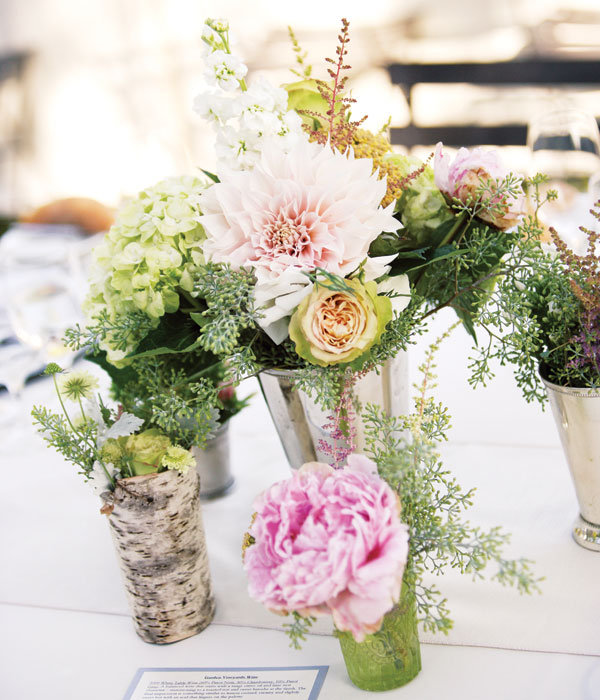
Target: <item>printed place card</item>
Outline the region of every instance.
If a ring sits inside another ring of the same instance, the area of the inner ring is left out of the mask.
[[[194,700],[198,699],[225,700],[272,700],[276,698],[288,698],[298,700],[317,700],[329,666],[301,666],[297,667],[235,668],[139,668],[123,700]]]

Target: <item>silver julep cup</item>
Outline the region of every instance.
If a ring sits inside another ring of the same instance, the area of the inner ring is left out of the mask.
[[[565,387],[553,384],[542,377],[547,393],[574,484],[579,505],[580,513],[573,527],[573,537],[578,544],[590,550],[600,551],[600,390],[594,389]]]
[[[331,458],[319,448],[319,443],[322,439],[331,446],[332,442],[329,432],[323,427],[329,423],[330,411],[323,411],[304,391],[294,389],[294,370],[273,370],[262,371],[258,376],[261,389],[291,468],[296,470],[305,463],[310,461],[329,462]],[[390,415],[402,415],[408,413],[409,401],[408,358],[406,352],[400,352],[396,357],[386,362],[379,373],[371,372],[357,382],[354,388],[354,393],[362,405],[373,403],[380,406]],[[364,425],[357,418],[356,452],[363,452],[365,447]]]
[[[212,499],[223,495],[230,490],[234,483],[234,479],[231,469],[229,438],[229,424],[227,421],[218,429],[214,437],[208,440],[204,449],[194,446],[190,449],[196,461],[196,469],[200,478],[200,499]]]

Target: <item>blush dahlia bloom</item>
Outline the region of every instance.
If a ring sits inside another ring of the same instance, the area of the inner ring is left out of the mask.
[[[477,190],[481,185],[481,181],[492,180],[498,182],[504,179],[509,172],[503,167],[496,152],[478,148],[471,150],[460,148],[453,160],[443,152],[443,145],[440,141],[436,146],[434,161],[434,171],[435,183],[439,190],[449,196],[467,204],[475,199]],[[501,213],[480,212],[478,216],[501,230],[505,230],[515,225],[523,212],[524,204],[524,196],[514,197],[508,195],[505,199]]]
[[[302,615],[332,614],[337,629],[351,632],[357,641],[378,630],[384,616],[399,598],[408,551],[408,527],[400,521],[399,498],[377,474],[375,464],[363,455],[350,455],[347,468],[336,470],[322,463],[307,463],[289,479],[275,484],[254,502],[256,513],[249,531],[252,543],[245,551],[244,566],[248,576],[250,595],[274,612],[297,612]]]
[[[203,194],[201,222],[208,236],[202,250],[210,261],[230,264],[233,268],[246,267],[260,268],[276,275],[291,267],[309,270],[320,267],[343,277],[354,270],[366,257],[371,242],[383,231],[396,231],[400,226],[392,215],[393,207],[382,209],[379,205],[386,192],[386,181],[372,173],[373,164],[370,159],[355,159],[352,153],[345,155],[301,137],[287,154],[271,143],[266,146],[257,165],[250,171],[230,173],[226,181],[214,184]]]

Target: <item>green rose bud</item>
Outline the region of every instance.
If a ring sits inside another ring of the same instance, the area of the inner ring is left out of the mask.
[[[169,438],[156,429],[149,429],[134,435],[121,438],[118,441],[120,445],[129,458],[131,467],[136,475],[146,474],[156,472],[161,465],[162,459],[172,444]]]
[[[290,337],[296,343],[296,350],[299,355],[310,362],[322,366],[352,362],[364,356],[373,345],[379,341],[385,327],[392,317],[392,306],[389,297],[376,295],[377,286],[374,281],[363,284],[357,279],[345,281],[353,292],[336,291],[317,284],[310,295],[303,300],[292,317],[289,328]]]

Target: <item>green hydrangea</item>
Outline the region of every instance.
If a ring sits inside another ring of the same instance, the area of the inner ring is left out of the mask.
[[[401,215],[402,222],[406,228],[406,232],[419,246],[431,244],[431,235],[442,223],[453,218],[453,214],[450,210],[443,195],[435,184],[433,168],[428,165],[420,175],[411,181],[398,201],[397,208]],[[423,165],[422,161],[414,157],[397,154],[389,154],[388,158],[394,161],[395,165],[400,168],[402,176],[405,177],[419,168]]]
[[[206,235],[198,220],[201,215],[199,201],[206,184],[196,177],[187,176],[166,179],[140,193],[121,208],[113,225],[103,242],[95,248],[90,284],[90,291],[83,307],[91,320],[105,310],[111,320],[128,313],[141,311],[157,323],[161,316],[179,309],[180,290],[191,291],[193,274],[205,261],[200,249]],[[110,337],[105,340],[103,347],[107,352],[109,361],[119,361],[127,353],[110,347]]]

